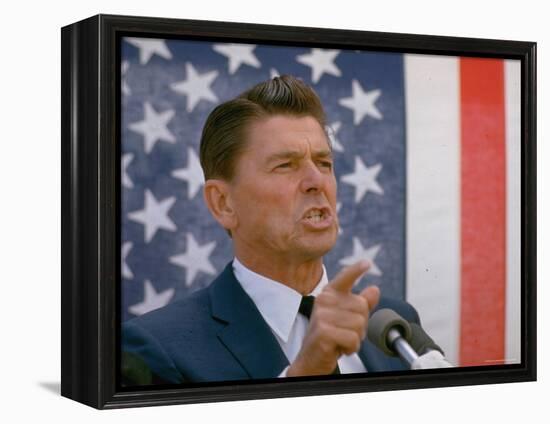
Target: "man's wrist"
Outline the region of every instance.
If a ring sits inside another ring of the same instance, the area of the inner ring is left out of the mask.
[[[286,373],[286,377],[310,376],[319,375],[324,375],[331,374],[332,370],[337,366],[332,367],[328,367],[326,371],[321,369],[318,367],[314,367],[308,366],[297,359],[297,360],[290,365],[287,369]]]
[[[297,367],[296,368],[295,363],[292,364],[286,368],[286,377],[290,377],[301,376],[305,375],[300,371],[299,367]]]

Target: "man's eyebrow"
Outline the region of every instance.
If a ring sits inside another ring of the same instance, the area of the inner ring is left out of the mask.
[[[303,153],[298,151],[294,151],[288,150],[290,151],[284,151],[275,153],[271,155],[267,158],[266,162],[270,163],[277,160],[292,159],[300,159],[304,157]],[[313,156],[315,159],[332,158],[332,152],[329,150],[321,150],[313,152]]]
[[[316,158],[328,158],[332,159],[332,151],[330,150],[322,150],[314,152],[313,156]]]

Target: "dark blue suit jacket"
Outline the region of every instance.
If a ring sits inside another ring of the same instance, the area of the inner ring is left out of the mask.
[[[248,295],[244,291],[234,276],[231,262],[209,287],[196,292],[188,297],[124,323],[122,329],[122,350],[142,359],[154,374],[166,382],[174,383],[276,378],[289,363],[267,324]],[[388,356],[365,339],[358,354],[369,372],[399,370],[406,369],[400,359]],[[419,323],[418,314],[412,306],[402,301],[382,298],[377,308],[391,308],[408,321]]]

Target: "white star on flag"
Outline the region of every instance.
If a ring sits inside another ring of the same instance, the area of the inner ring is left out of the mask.
[[[239,44],[225,44],[216,44],[213,46],[213,50],[227,57],[228,59],[229,74],[234,74],[242,64],[250,65],[255,68],[261,68],[261,63],[254,54],[253,52],[257,45]]]
[[[202,246],[199,245],[194,237],[191,233],[186,233],[186,253],[181,254],[170,257],[169,261],[174,264],[186,268],[186,286],[190,287],[199,270],[211,275],[216,275],[216,270],[208,258],[216,246],[216,241],[210,242]]]
[[[279,77],[280,75],[279,71],[274,68],[271,68],[270,71],[270,78],[273,79],[276,77]]]
[[[298,62],[310,67],[312,71],[312,76],[311,78],[313,83],[317,83],[324,73],[339,77],[342,75],[340,69],[333,62],[340,52],[339,50],[329,50],[314,48],[311,49],[311,53],[299,55],[295,58]]]
[[[122,274],[123,278],[129,279],[133,279],[133,274],[126,262],[126,259],[129,253],[133,246],[133,242],[124,242],[121,250],[122,268]]]
[[[130,95],[131,93],[130,87],[128,85],[125,77],[127,72],[129,68],[129,61],[125,60],[124,60],[121,65],[121,91],[123,95]]]
[[[361,242],[358,237],[353,237],[353,252],[351,255],[341,259],[339,263],[344,266],[348,266],[353,264],[361,260],[368,260],[371,264],[371,266],[367,272],[367,274],[371,274],[373,275],[380,276],[383,274],[374,261],[382,245],[376,245],[367,249],[364,248]]]
[[[333,150],[338,152],[342,152],[345,150],[344,149],[338,138],[336,136],[341,127],[341,123],[342,122],[339,121],[335,122],[330,125],[326,126],[326,130],[330,139]]]
[[[145,202],[144,209],[129,213],[128,215],[129,219],[140,223],[145,226],[144,237],[146,243],[150,242],[156,233],[158,229],[162,229],[170,231],[176,231],[177,228],[173,221],[167,216],[170,209],[176,201],[176,197],[172,196],[158,202],[157,201],[149,189],[146,189],[145,194]]]
[[[359,125],[363,119],[367,115],[379,120],[382,119],[382,115],[375,105],[376,101],[381,94],[381,90],[377,89],[365,92],[358,81],[354,79],[352,82],[352,97],[344,98],[339,100],[339,104],[353,110],[354,114],[354,124]]]
[[[126,37],[125,40],[126,41],[139,49],[140,64],[143,65],[147,64],[151,57],[156,54],[166,59],[172,59],[172,54],[166,45],[165,40],[141,38]]]
[[[144,136],[144,149],[147,154],[151,152],[157,141],[163,141],[174,144],[176,140],[175,136],[170,131],[167,127],[168,122],[172,119],[175,114],[174,109],[169,109],[160,113],[156,112],[150,103],[146,101],[144,104],[144,120],[129,124],[127,128]]]
[[[204,183],[204,177],[199,158],[193,149],[190,146],[188,149],[188,164],[186,168],[181,168],[173,171],[171,175],[175,178],[181,179],[187,181],[188,187],[188,199],[192,199],[196,194]]]
[[[129,312],[137,316],[142,315],[151,311],[162,307],[168,304],[174,295],[175,291],[174,288],[170,288],[161,292],[157,292],[152,284],[149,280],[145,280],[144,285],[144,297],[143,301],[134,305],[129,307]]]
[[[369,191],[379,194],[383,194],[384,192],[382,188],[376,180],[378,174],[382,168],[382,164],[377,164],[371,167],[366,167],[359,156],[355,156],[355,168],[354,173],[344,175],[340,177],[340,180],[345,183],[355,186],[355,203],[359,203],[365,194]]]
[[[127,168],[133,159],[134,155],[131,153],[127,153],[122,156],[122,161],[121,159],[122,165],[122,185],[127,188],[133,188],[133,183],[127,173]]]
[[[187,62],[186,65],[186,71],[187,79],[174,83],[170,85],[171,89],[176,92],[187,96],[187,112],[192,112],[199,101],[203,99],[212,102],[218,102],[218,98],[211,88],[211,85],[218,75],[218,71],[211,71],[200,74],[197,71],[191,63]]]

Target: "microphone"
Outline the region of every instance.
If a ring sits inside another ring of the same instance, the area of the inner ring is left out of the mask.
[[[369,340],[387,354],[391,356],[398,356],[412,369],[448,368],[454,366],[443,357],[443,351],[418,324],[408,322],[393,310],[389,309],[380,309],[373,314],[370,319],[367,332]]]
[[[410,368],[418,360],[419,356],[409,343],[413,334],[410,324],[398,314],[394,311],[390,309],[380,309],[370,316],[367,333],[368,339],[388,355],[393,356],[399,356]]]
[[[444,357],[444,352],[424,330],[421,326],[415,323],[410,323],[412,334],[411,345],[414,350],[420,355],[416,361],[412,364],[411,369],[418,369],[443,368],[450,368],[454,366]]]
[[[445,354],[442,348],[437,345],[434,341],[424,330],[421,326],[415,323],[409,323],[412,331],[411,346],[419,355],[423,355],[429,352],[434,350],[440,352],[444,356]]]

